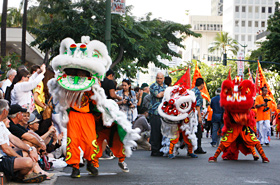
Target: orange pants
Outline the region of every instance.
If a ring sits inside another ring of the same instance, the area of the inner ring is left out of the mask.
[[[182,134],[184,142],[187,144],[188,148],[188,152],[189,154],[194,152],[191,150],[193,150],[192,145],[189,139],[188,140],[188,135],[185,135],[185,132],[182,132],[180,129],[177,134],[178,134],[176,139],[170,139],[170,141],[169,154],[173,154],[174,147],[176,143],[178,143],[180,136],[180,134]]]
[[[224,135],[221,140],[221,142],[225,147],[229,147],[233,141],[234,142],[237,138],[239,136],[241,136],[245,146],[248,148],[254,147],[260,141],[255,137],[257,136],[248,129],[250,128],[240,125],[236,125],[228,130]]]
[[[112,145],[110,148],[112,152],[115,156],[115,157],[119,158],[119,162],[123,162],[125,159],[125,155],[124,151],[123,144],[120,140],[120,139],[117,129],[114,134]],[[97,132],[97,143],[100,149],[101,147],[102,149],[102,144],[105,138],[109,145],[110,139],[111,127],[109,128],[102,129],[102,130]],[[98,160],[102,155],[102,150],[100,150],[100,151],[96,156],[93,162],[94,166],[98,168],[99,166],[99,160]]]
[[[69,122],[67,125],[67,153],[66,160],[67,164],[73,164],[77,169],[80,162],[80,152],[79,145],[84,152],[84,158],[88,161],[93,161],[96,156],[99,152],[99,147],[97,144],[96,138],[96,134],[95,121],[93,115],[90,113],[83,113],[72,111],[70,111],[69,116]]]

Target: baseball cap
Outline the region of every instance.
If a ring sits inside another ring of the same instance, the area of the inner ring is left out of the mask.
[[[19,112],[27,112],[27,109],[23,108],[18,104],[13,104],[12,106],[11,104],[9,111],[9,115],[15,114]]]

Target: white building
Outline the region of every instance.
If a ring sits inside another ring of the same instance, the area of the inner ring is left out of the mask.
[[[268,17],[274,13],[275,9],[275,4],[276,0],[225,0],[223,3],[223,31],[228,32],[230,36],[238,41],[241,45],[245,46],[245,52],[247,53],[258,48],[255,43],[255,40],[257,33],[265,31],[267,28],[267,23]],[[240,51],[244,52],[244,47],[240,46]]]
[[[222,16],[223,14],[223,0],[211,0],[211,15],[214,16]]]
[[[209,53],[208,51],[209,45],[213,42],[215,37],[217,33],[222,31],[223,27],[222,22],[222,16],[190,16],[189,18],[189,22],[192,26],[191,30],[202,35],[202,37],[198,38],[192,37],[188,37],[184,42],[185,47],[186,45],[186,49],[183,53],[183,60],[185,61],[189,61],[192,59],[196,59],[205,62],[210,62],[207,64],[211,64],[211,62],[218,61],[220,60],[221,55],[219,51],[213,53]]]

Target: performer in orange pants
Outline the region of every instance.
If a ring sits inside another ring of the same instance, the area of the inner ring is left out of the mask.
[[[96,156],[99,152],[99,147],[96,140],[96,133],[95,120],[93,115],[90,111],[90,106],[89,98],[92,93],[85,92],[83,96],[82,103],[81,107],[75,106],[71,107],[69,114],[69,121],[67,125],[67,151],[66,160],[67,164],[72,165],[73,169],[71,176],[72,178],[76,178],[80,177],[79,165],[80,161],[80,151],[79,147],[84,151],[84,157],[87,161],[87,170],[94,176],[98,176],[98,170],[94,167],[93,163]]]
[[[116,126],[118,125],[113,125],[113,126],[108,128],[108,127],[103,128],[102,130],[97,132],[97,146],[98,144],[99,148],[102,148],[102,144],[105,139],[108,143],[110,148],[114,155],[114,156],[118,158],[120,163],[121,163],[125,160],[125,156],[124,152],[123,143],[121,142],[118,134],[116,130],[113,136],[112,146],[110,146],[110,137],[111,131],[113,131],[112,127]],[[98,160],[102,155],[102,151],[100,151],[96,156],[94,160],[94,166],[98,168],[99,166],[99,160]]]
[[[125,161],[125,151],[123,145],[121,141],[118,133],[117,124],[113,123],[111,127],[107,127],[103,126],[102,116],[100,113],[94,112],[94,117],[96,121],[97,139],[97,145],[98,145],[100,149],[102,148],[102,144],[104,140],[106,140],[111,150],[115,157],[119,158],[118,163],[119,167],[125,172],[129,172],[127,165],[124,161]],[[99,167],[99,159],[102,155],[102,151],[101,149],[96,156],[93,162],[94,167],[97,168]]]
[[[175,156],[173,153],[175,145],[177,144],[180,138],[180,136],[182,136],[184,141],[186,144],[188,148],[188,156],[191,156],[193,158],[197,158],[198,156],[194,154],[193,153],[193,147],[191,142],[188,137],[189,136],[185,134],[185,132],[180,129],[181,125],[182,124],[178,124],[179,131],[178,129],[177,133],[177,137],[174,139],[170,139],[169,153],[168,157],[172,159],[176,157]]]
[[[253,153],[253,155],[257,153],[251,148],[255,147],[261,156],[263,160],[263,162],[269,162],[261,146],[260,142],[256,137],[254,133],[249,129],[251,128],[241,125],[236,125],[228,130],[224,135],[218,148],[214,156],[209,158],[209,162],[212,162],[217,160],[217,158],[222,151],[223,151],[239,138],[243,140],[242,144]]]

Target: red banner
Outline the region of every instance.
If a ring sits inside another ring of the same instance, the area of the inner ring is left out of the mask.
[[[192,88],[196,87],[195,86],[195,83],[197,78],[202,78],[200,71],[197,65],[197,62],[196,64],[194,74],[192,84]],[[208,101],[210,102],[211,98],[210,100],[210,96],[205,82],[204,83],[204,87],[201,91],[200,89],[202,97]]]
[[[182,86],[188,89],[190,89],[191,85],[190,79],[191,81],[190,73],[190,69],[189,67],[186,71],[186,73],[173,85],[177,85]]]

